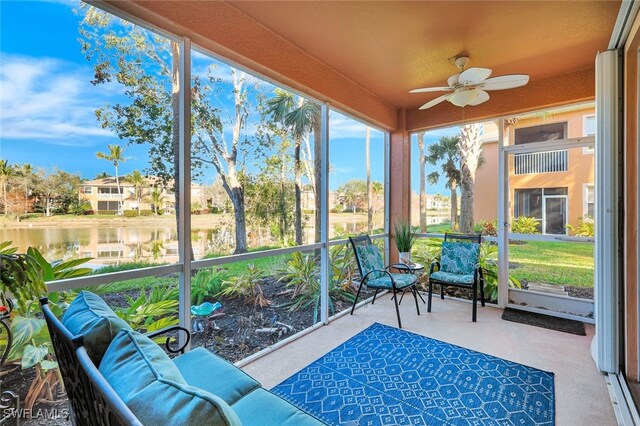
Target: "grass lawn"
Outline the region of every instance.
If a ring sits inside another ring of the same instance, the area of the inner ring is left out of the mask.
[[[172,284],[177,285],[178,279],[177,275],[157,276],[152,276],[117,282],[103,285],[90,291],[107,292],[119,292],[140,289],[147,289],[155,286]],[[247,265],[252,264],[264,271],[269,271],[279,262],[289,257],[288,254],[237,262],[213,267],[220,272],[217,278],[222,281],[228,277],[243,274],[247,269]],[[162,265],[142,262],[132,262],[114,266],[106,266],[95,271],[96,274],[102,274],[149,267]],[[260,247],[249,251],[256,251],[265,250],[265,247]],[[224,256],[223,255],[208,255],[207,258],[212,258]]]
[[[577,242],[555,242],[529,241],[515,244],[512,242],[509,247],[509,254],[511,266],[510,275],[517,279],[531,282],[584,287],[593,287],[594,259],[594,244]],[[420,238],[414,246],[413,252],[417,261],[424,261],[427,245],[436,246],[441,242],[436,239],[424,239]],[[438,232],[431,229],[436,227],[431,227],[429,232]],[[497,259],[497,252],[492,256]],[[432,248],[436,252],[440,252],[436,248]],[[429,265],[425,265],[427,269]]]
[[[518,279],[525,279],[531,282],[545,283],[557,285],[567,285],[585,287],[593,287],[594,261],[594,245],[589,243],[571,242],[552,242],[530,241],[525,244],[510,244],[509,249],[510,262],[515,263],[518,267],[511,270],[511,275]]]

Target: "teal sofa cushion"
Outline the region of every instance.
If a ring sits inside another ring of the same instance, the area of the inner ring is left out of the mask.
[[[239,400],[244,395],[259,387],[259,383],[241,370],[225,360],[203,348],[196,348],[174,359],[173,361],[188,385],[202,389],[215,395],[222,399],[228,404],[233,404]]]
[[[269,392],[262,388],[257,388],[234,404],[232,407],[237,414],[243,426],[281,425],[300,426],[323,425],[324,423],[307,413],[295,407],[288,402],[278,396]]]
[[[114,339],[104,355],[99,370],[109,384],[142,423],[146,425],[241,425],[238,417],[226,402],[217,396],[198,388],[188,385],[179,370],[159,346],[147,337],[134,331],[122,330]],[[209,366],[200,365],[202,371]]]
[[[104,301],[103,299],[93,293],[86,291],[81,291],[72,302],[67,309],[62,320],[63,325],[74,335],[82,334],[84,337],[84,343],[89,356],[97,367],[100,363],[102,358],[109,345],[118,332],[123,329],[128,330],[132,329],[125,321],[118,317]]]

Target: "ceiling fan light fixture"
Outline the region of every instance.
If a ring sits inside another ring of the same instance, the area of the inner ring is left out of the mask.
[[[479,94],[479,91],[475,89],[468,90],[462,90],[455,93],[448,99],[451,103],[457,106],[461,107],[466,106],[473,102]]]

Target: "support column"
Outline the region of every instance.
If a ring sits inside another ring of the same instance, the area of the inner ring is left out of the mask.
[[[406,121],[406,110],[402,109],[399,113],[398,121],[399,125],[397,131],[391,132],[390,137],[389,164],[390,162],[389,185],[389,215],[390,227],[389,262],[393,263],[398,261],[398,251],[395,242],[395,237],[394,226],[398,220],[410,221],[410,180],[411,150],[410,136],[407,130]]]
[[[509,299],[508,294],[509,288],[508,284],[509,276],[508,248],[509,220],[509,184],[508,161],[508,155],[504,148],[504,118],[498,119],[498,153],[499,157],[498,182],[498,307],[505,307],[508,303]]]
[[[179,137],[179,164],[175,165],[178,169],[179,203],[178,215],[179,261],[182,265],[182,271],[179,278],[179,320],[181,326],[191,330],[191,316],[190,312],[191,300],[191,288],[190,284],[191,272],[191,225],[190,216],[191,194],[191,161],[190,157],[191,139],[191,45],[190,39],[184,37],[179,47]],[[180,332],[180,343],[183,344],[184,335]]]
[[[328,244],[329,238],[329,107],[327,103],[323,103],[321,107],[321,150],[322,154],[321,163],[321,194],[318,195],[321,197],[321,241],[323,245],[321,249],[320,268],[321,308],[321,322],[328,325],[329,311],[329,283],[331,271],[329,256],[329,248]]]

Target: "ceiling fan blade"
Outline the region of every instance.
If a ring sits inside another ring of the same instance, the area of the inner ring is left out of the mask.
[[[453,96],[455,94],[445,94],[430,101],[426,103],[419,108],[421,110],[427,109],[449,99],[449,97]]]
[[[529,80],[529,75],[513,74],[515,75],[507,75],[490,78],[481,83],[480,87],[484,90],[502,90],[514,88],[523,86],[527,84]]]
[[[486,80],[492,73],[492,69],[482,68],[470,68],[462,72],[458,78],[458,83],[466,86],[479,84]]]
[[[442,86],[444,87],[434,87],[424,88],[414,89],[409,92],[410,93],[423,93],[430,92],[443,91],[447,91],[454,90],[450,87],[446,87]]]
[[[471,101],[467,105],[474,106],[475,106],[485,102],[489,100],[490,98],[489,94],[483,90],[477,89],[475,89],[478,93],[476,97]]]

